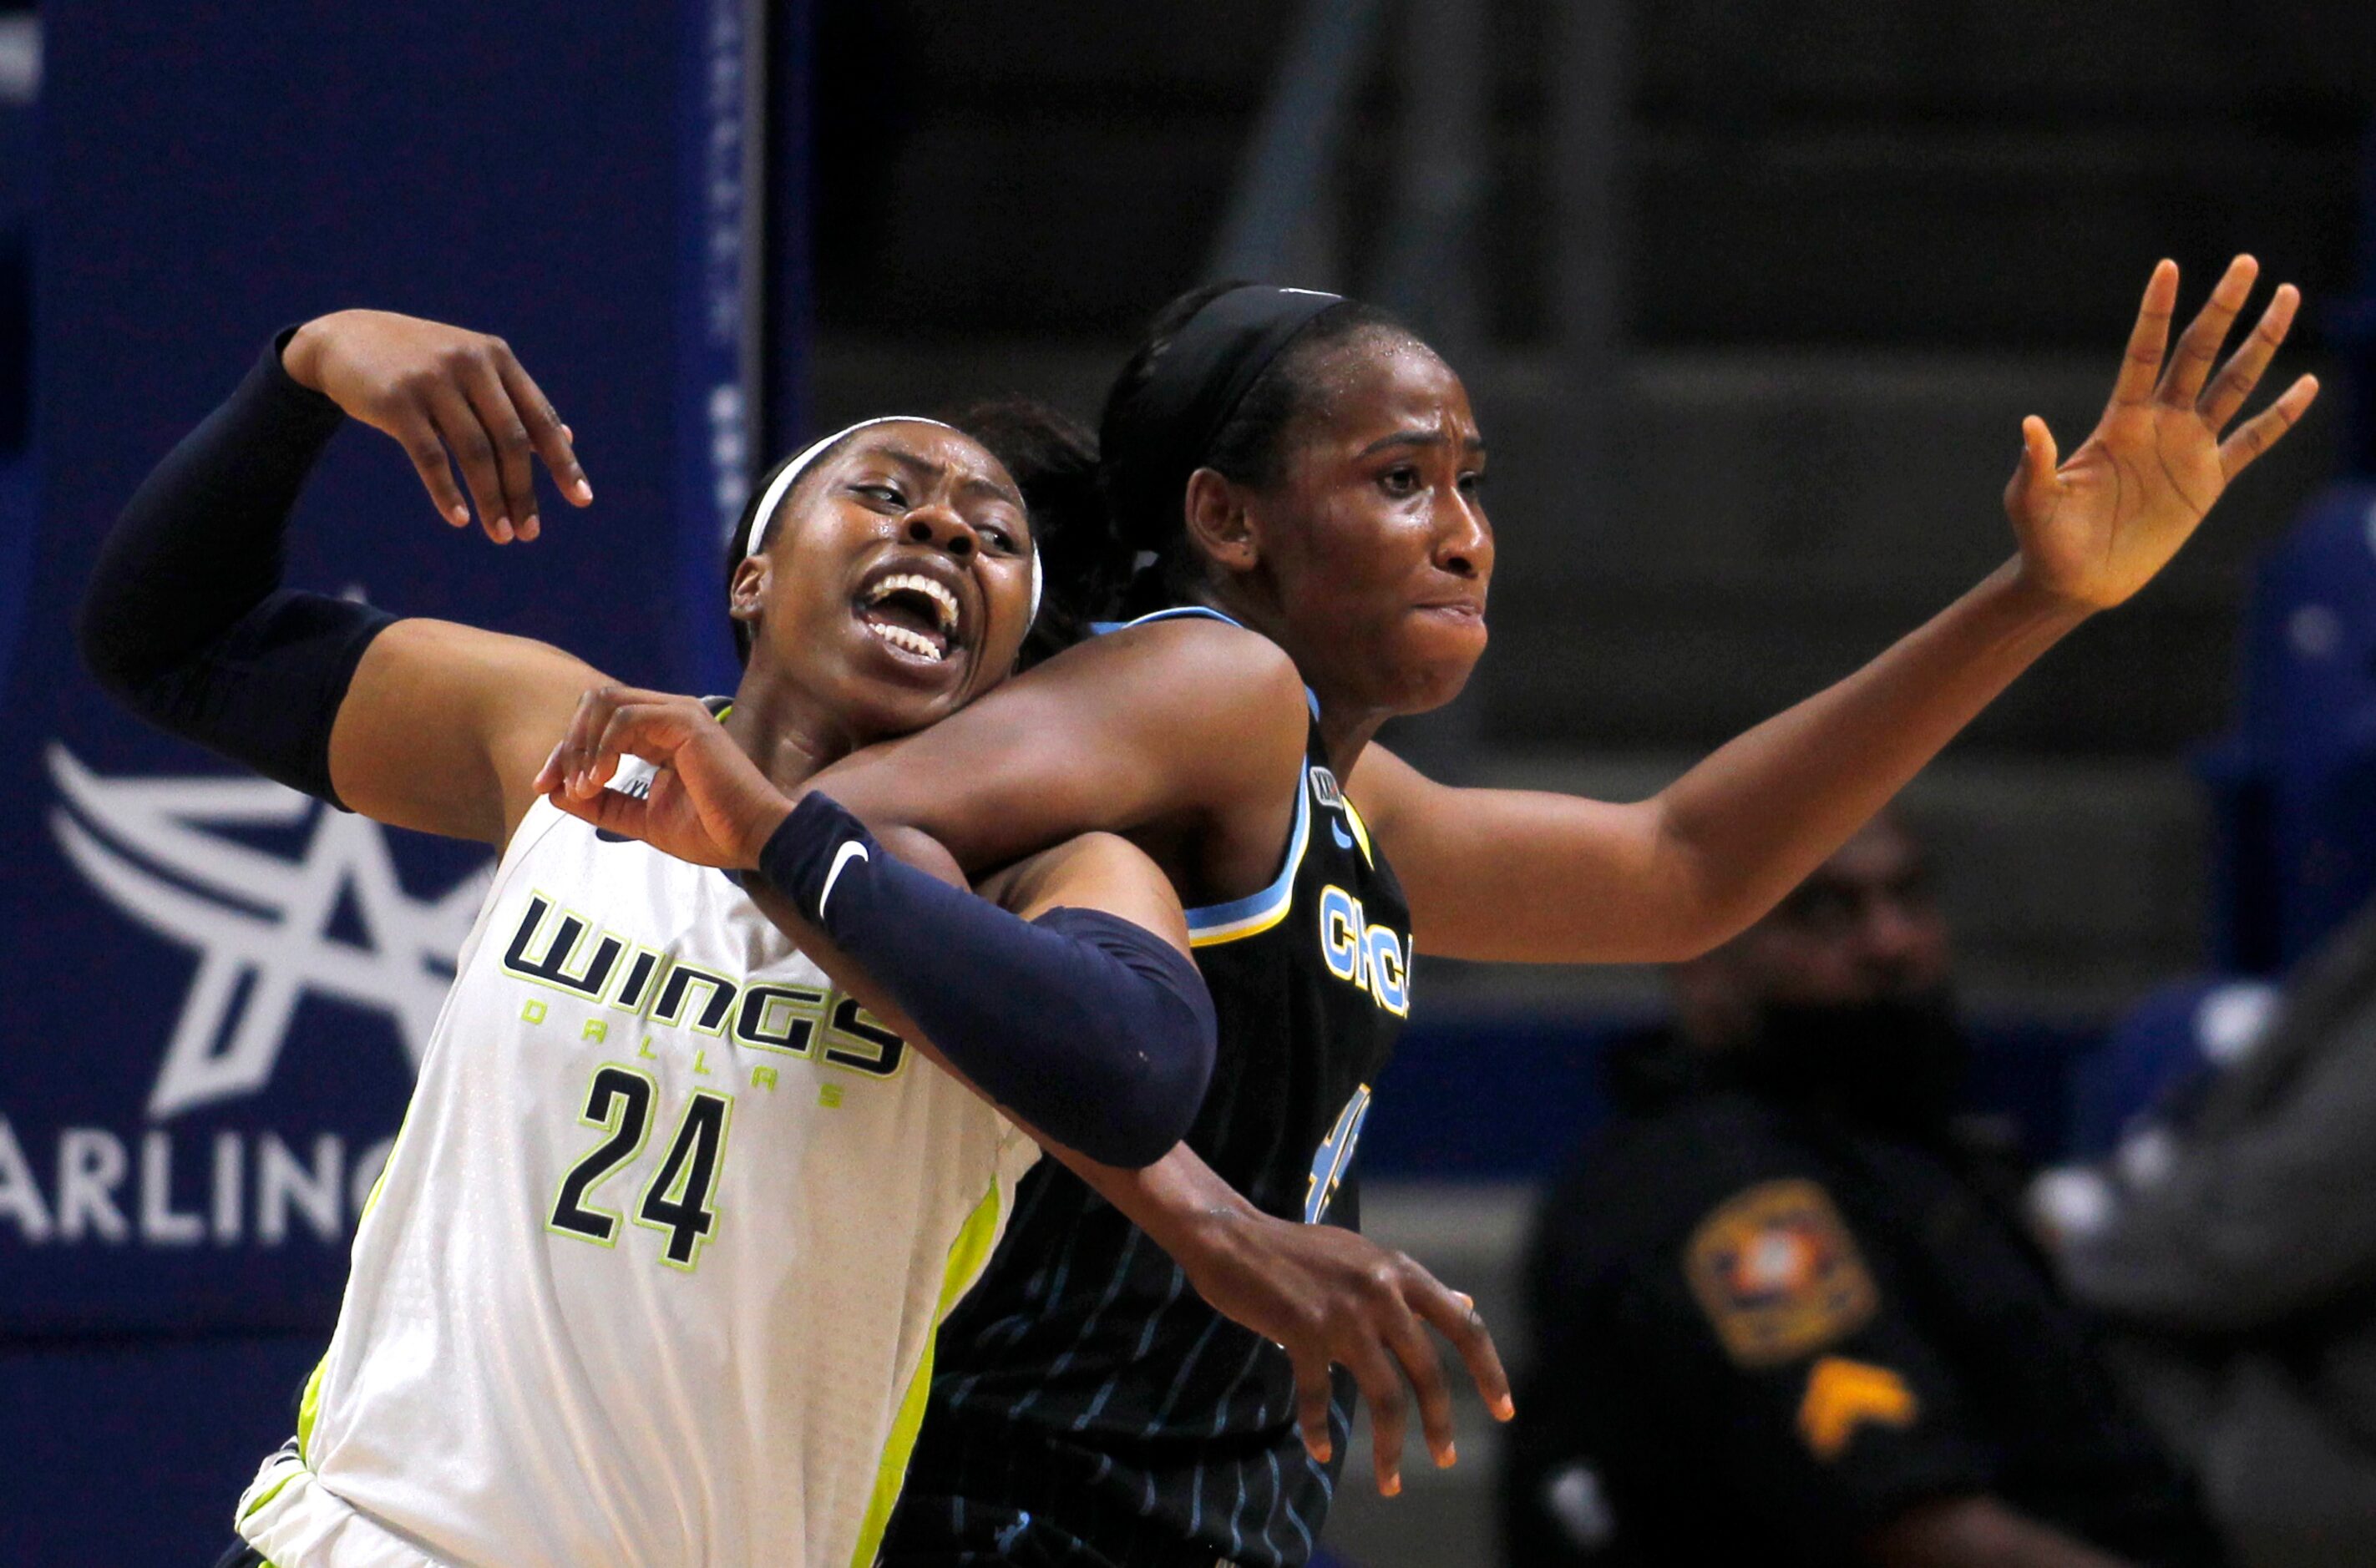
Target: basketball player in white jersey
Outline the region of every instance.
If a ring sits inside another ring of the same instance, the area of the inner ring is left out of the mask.
[[[989,1256],[1033,1144],[989,1102],[861,1009],[726,877],[564,815],[539,792],[539,772],[597,670],[549,645],[279,588],[279,534],[313,460],[348,413],[398,438],[455,523],[469,520],[445,461],[450,446],[498,543],[539,532],[530,449],[579,505],[592,493],[545,398],[498,341],[413,318],[349,311],[284,335],[235,395],[158,468],[105,544],[81,624],[84,649],[105,682],[144,716],[336,804],[394,825],[497,844],[503,855],[423,1059],[412,1102],[358,1235],[337,1336],[304,1393],[295,1442],[267,1461],[238,1511],[250,1559],[294,1568],[426,1564],[870,1563],[921,1415],[934,1326]],[[811,909],[968,1077],[1042,1131],[1104,1161],[1144,1165],[1185,1131],[1211,1063],[1212,1021],[1176,898],[1151,862],[1119,838],[1086,837],[984,885],[1012,914],[904,865],[828,802],[775,833],[762,868]],[[779,468],[754,500],[729,605],[750,635],[747,671],[722,728],[781,787],[858,746],[924,727],[996,684],[1011,668],[1040,590],[1028,518],[1011,479],[980,445],[936,422],[899,419],[856,426]],[[652,772],[630,769],[612,788],[652,790]]]

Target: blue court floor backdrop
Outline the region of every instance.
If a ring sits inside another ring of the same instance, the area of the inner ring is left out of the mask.
[[[37,223],[37,517],[20,636],[5,670],[0,963],[13,1026],[0,1053],[0,1562],[200,1563],[227,1542],[232,1503],[265,1449],[289,1430],[292,1393],[334,1318],[353,1219],[392,1134],[490,858],[331,812],[144,730],[108,704],[75,662],[67,627],[98,538],[148,466],[236,383],[277,327],[336,307],[369,303],[456,321],[505,336],[576,430],[599,504],[582,514],[546,495],[544,539],[504,551],[440,523],[396,445],[359,425],[343,432],[318,472],[291,540],[291,580],[556,641],[625,680],[691,690],[720,679],[719,543],[747,471],[750,170],[743,81],[758,65],[746,0],[625,6],[423,0],[386,6],[60,0],[45,6],[44,197]]]

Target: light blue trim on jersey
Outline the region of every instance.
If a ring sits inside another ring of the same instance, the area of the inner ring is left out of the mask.
[[[1300,778],[1295,817],[1283,868],[1273,883],[1259,892],[1228,903],[1184,910],[1193,947],[1199,947],[1251,935],[1272,927],[1286,916],[1291,905],[1293,885],[1309,841],[1310,788]]]
[[[1159,610],[1125,622],[1098,622],[1091,624],[1092,635],[1100,635],[1163,620],[1183,618],[1207,618],[1217,620],[1240,629],[1249,629],[1225,613],[1206,606],[1186,605]],[[1320,707],[1316,695],[1307,684],[1304,688],[1311,718],[1316,722],[1320,717]]]
[[[1309,843],[1311,785],[1307,769],[1299,769],[1295,818],[1283,867],[1273,883],[1256,893],[1228,903],[1184,910],[1193,948],[1230,941],[1269,929],[1284,918],[1291,906],[1293,884]],[[1246,630],[1230,615],[1206,606],[1187,605],[1158,611],[1127,622],[1093,623],[1092,633],[1099,635],[1168,619],[1207,618]],[[1317,695],[1306,685],[1307,703],[1314,722],[1320,718]]]
[[[1125,621],[1092,623],[1092,632],[1101,635],[1128,627],[1175,618],[1210,618],[1244,630],[1243,624],[1226,613],[1206,606],[1197,605],[1182,605],[1159,610]]]

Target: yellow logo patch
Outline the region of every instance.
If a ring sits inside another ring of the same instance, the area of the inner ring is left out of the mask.
[[[1839,1357],[1824,1357],[1813,1365],[1798,1415],[1798,1426],[1810,1449],[1824,1461],[1835,1459],[1859,1427],[1869,1422],[1899,1428],[1910,1425],[1918,1414],[1919,1402],[1899,1375],[1888,1369]]]
[[[1821,1186],[1805,1180],[1782,1180],[1752,1186],[1718,1206],[1694,1230],[1686,1246],[1685,1270],[1692,1290],[1732,1360],[1757,1369],[1788,1361],[1835,1341],[1868,1322],[1879,1302],[1876,1288],[1835,1206]]]

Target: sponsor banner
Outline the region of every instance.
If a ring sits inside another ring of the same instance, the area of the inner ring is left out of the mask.
[[[676,512],[687,532],[680,589],[687,611],[690,658],[706,691],[731,690],[736,669],[731,636],[715,608],[722,591],[726,547],[749,495],[754,465],[762,310],[758,288],[766,230],[761,195],[766,74],[760,45],[766,31],[766,0],[684,0],[681,69],[678,266]]]
[[[484,848],[432,841],[336,812],[148,731],[112,706],[77,667],[71,616],[100,534],[151,463],[237,381],[278,326],[343,305],[374,304],[451,320],[505,336],[574,428],[600,503],[585,514],[547,498],[543,540],[503,550],[440,525],[397,446],[361,426],[342,433],[315,476],[290,542],[290,580],[555,641],[623,679],[682,689],[699,683],[688,586],[696,557],[715,582],[717,514],[748,459],[725,391],[742,388],[745,270],[683,267],[686,214],[715,209],[713,250],[744,217],[746,28],[718,25],[735,6],[474,6],[175,8],[69,1],[46,9],[48,172],[38,276],[40,503],[23,633],[7,665],[0,783],[17,807],[0,819],[0,963],[11,1038],[0,1052],[0,1334],[321,1328],[336,1311],[351,1229],[393,1134],[489,870]],[[726,88],[688,107],[684,63],[695,50]],[[693,431],[679,417],[689,403],[720,412]]]

